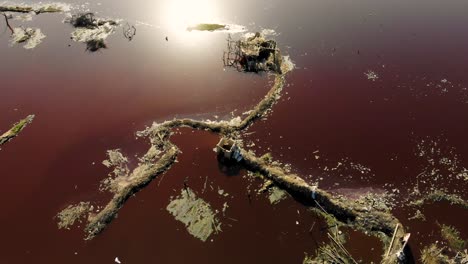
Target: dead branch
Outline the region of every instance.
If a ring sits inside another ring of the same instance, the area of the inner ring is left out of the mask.
[[[7,26],[10,30],[12,35],[13,33],[14,35],[14,31],[13,29],[9,23],[8,16],[4,13],[1,14],[4,16],[6,23]]]

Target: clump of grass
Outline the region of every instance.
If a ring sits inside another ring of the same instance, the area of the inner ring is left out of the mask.
[[[442,237],[446,240],[451,248],[456,251],[460,251],[464,249],[466,246],[466,241],[461,238],[460,236],[460,232],[452,226],[445,225],[441,225],[441,233]]]
[[[353,258],[344,246],[342,242],[340,242],[337,236],[333,237],[330,233],[328,235],[331,240],[329,244],[325,244],[320,247],[317,251],[317,257],[313,258],[306,254],[304,261],[303,259],[303,264],[327,263],[346,264],[357,264],[357,261],[353,259]]]
[[[192,26],[187,28],[188,31],[196,30],[199,31],[212,31],[228,29],[226,25],[218,24],[197,24],[199,25]]]
[[[439,248],[436,244],[432,244],[429,246],[424,248],[421,252],[421,257],[420,259],[423,264],[442,264],[449,263],[449,258],[445,255],[443,253],[444,248]]]

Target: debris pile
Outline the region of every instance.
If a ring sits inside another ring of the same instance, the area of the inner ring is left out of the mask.
[[[23,47],[26,49],[32,49],[34,48],[41,43],[44,38],[46,37],[39,28],[24,28],[20,27],[18,28],[14,28],[13,33],[10,40],[11,44],[11,45],[20,44],[25,44]]]
[[[228,51],[224,52],[223,58],[224,66],[236,68],[238,71],[251,72],[257,73],[263,71],[269,71],[281,74],[282,72],[281,66],[282,60],[276,41],[272,40],[268,40],[260,33],[258,32],[253,35],[248,34],[241,39],[234,42],[229,36],[228,41]]]
[[[87,51],[94,52],[107,47],[105,41],[107,37],[114,33],[117,26],[118,26],[118,22],[113,20],[107,19],[96,18],[93,13],[80,13],[72,16],[65,21],[69,23],[76,29],[71,33],[72,40],[79,42],[86,43],[87,48],[86,49]]]

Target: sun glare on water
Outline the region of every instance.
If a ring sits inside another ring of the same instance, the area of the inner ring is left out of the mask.
[[[176,34],[183,34],[189,26],[198,24],[199,23],[210,23],[217,22],[219,12],[218,7],[219,1],[213,0],[167,0],[161,7],[161,17],[163,26],[168,29],[169,32]]]

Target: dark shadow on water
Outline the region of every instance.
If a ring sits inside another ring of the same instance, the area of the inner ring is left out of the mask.
[[[229,159],[225,158],[222,154],[218,154],[217,157],[218,163],[218,167],[220,171],[228,176],[237,176],[239,175],[241,170],[244,170],[244,166],[242,166],[242,163]]]
[[[102,49],[107,49],[107,46],[104,40],[98,39],[97,40],[93,40],[86,42],[86,51],[91,52],[93,53],[98,51]]]

